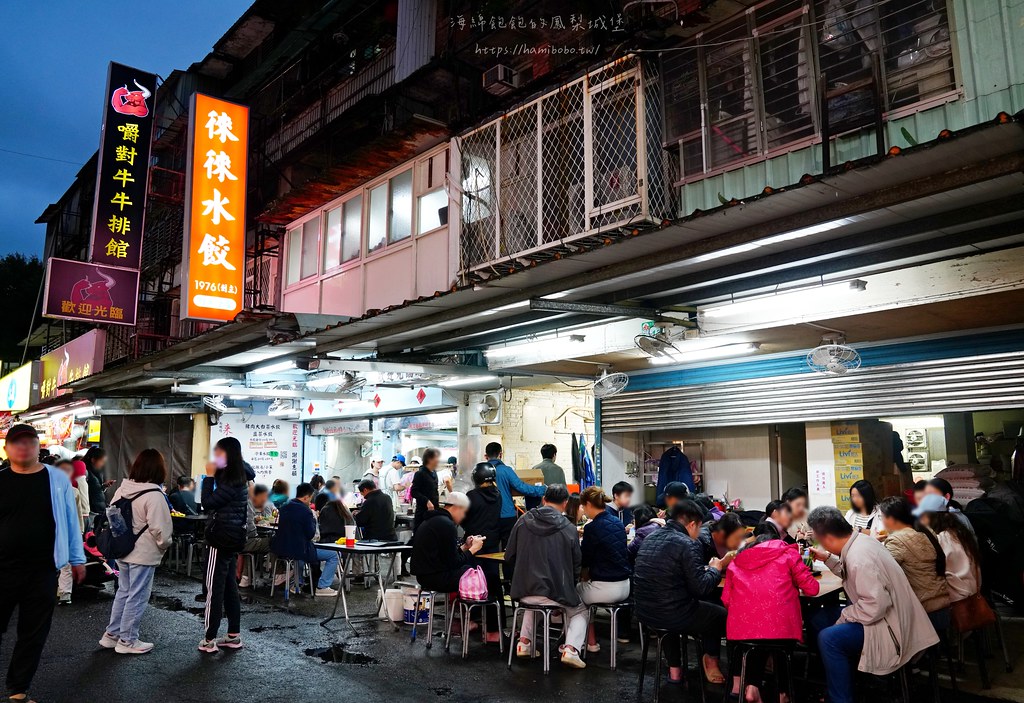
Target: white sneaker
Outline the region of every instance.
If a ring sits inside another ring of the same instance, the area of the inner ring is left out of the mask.
[[[118,643],[119,637],[113,636],[106,632],[105,631],[99,642],[99,646],[100,646],[106,649],[115,649]]]
[[[126,642],[119,640],[115,647],[115,652],[119,654],[145,654],[153,650],[154,644],[137,640],[133,642]]]
[[[242,648],[243,644],[239,635],[233,636],[225,634],[217,639],[216,643],[219,648],[238,649]]]
[[[601,646],[598,642],[594,644],[587,644],[586,647],[588,653],[596,653],[601,651]]]
[[[528,658],[532,656],[531,649],[532,649],[531,642],[523,642],[522,640],[518,640],[516,647],[516,656],[520,658]]]
[[[241,577],[238,582],[238,588],[249,588],[251,584],[250,577],[246,574]]]
[[[319,597],[335,597],[338,595],[338,591],[332,588],[328,587],[329,588],[316,588],[315,595]]]
[[[582,669],[586,668],[586,664],[580,657],[576,650],[570,647],[566,647],[562,650],[560,660],[562,664],[572,668]]]

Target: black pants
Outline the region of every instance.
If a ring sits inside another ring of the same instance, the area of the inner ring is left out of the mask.
[[[207,596],[205,610],[205,640],[216,639],[223,614],[227,613],[228,623],[227,633],[240,633],[240,604],[236,576],[236,567],[237,553],[223,551],[210,545],[205,581]]]
[[[6,632],[15,607],[19,609],[16,643],[13,649],[6,679],[6,686],[9,695],[26,693],[36,672],[49,631],[56,602],[57,570],[51,568],[13,569],[8,578],[0,579],[0,636]]]
[[[698,601],[696,609],[683,626],[670,628],[680,634],[701,636],[704,652],[711,657],[719,657],[721,649],[721,640],[725,632],[726,612],[725,607],[702,601]],[[666,659],[670,667],[681,667],[681,660],[680,638],[670,636],[665,638],[663,648]]]
[[[499,535],[500,547],[502,551],[506,550],[511,532],[519,517],[499,518]]]

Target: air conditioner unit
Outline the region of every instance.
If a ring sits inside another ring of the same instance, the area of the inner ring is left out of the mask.
[[[500,96],[508,93],[520,87],[521,83],[521,74],[517,71],[506,65],[498,64],[485,71],[483,75],[483,88],[492,94]]]

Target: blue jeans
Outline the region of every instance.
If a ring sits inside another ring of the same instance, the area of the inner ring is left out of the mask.
[[[331,550],[316,549],[317,559],[322,562],[325,562],[318,582],[317,587],[323,589],[330,588],[336,575],[339,558],[339,552]],[[304,562],[298,561],[298,568],[301,574],[304,566]]]
[[[112,608],[110,621],[106,629],[107,633],[127,643],[132,643],[139,639],[139,624],[149,601],[156,566],[131,564],[123,561],[118,564],[119,571],[118,586]]]
[[[816,632],[820,655],[824,665],[826,677],[828,703],[854,703],[853,682],[854,674],[864,646],[864,630],[862,624],[848,623],[834,624],[840,611],[838,608],[824,608],[813,615],[810,623],[812,632]]]

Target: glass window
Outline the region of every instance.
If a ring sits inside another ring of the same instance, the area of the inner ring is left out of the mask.
[[[442,188],[425,194],[418,198],[418,234],[422,234],[437,228],[447,223],[448,196],[446,190]],[[444,213],[444,220],[442,223],[442,209]]]
[[[378,250],[384,246],[387,235],[388,209],[388,184],[384,183],[370,190],[369,213],[367,247],[367,252],[371,253]]]
[[[305,279],[318,273],[319,245],[319,233],[320,217],[318,216],[303,224],[302,231],[301,254],[301,265],[300,272],[301,278]]]
[[[326,213],[325,217],[324,240],[325,238],[323,267],[325,271],[339,265],[342,261],[341,255],[342,229],[342,208],[337,208]]]
[[[360,195],[344,203],[343,208],[342,263],[358,258],[360,251],[362,216],[362,196]]]
[[[288,253],[287,264],[287,283],[291,284],[300,280],[301,242],[302,232],[301,228],[296,228],[291,230],[287,234],[287,249]]]
[[[390,179],[390,223],[388,241],[392,243],[408,238],[412,232],[412,207],[413,203],[412,194],[412,170],[410,169],[399,174]]]

